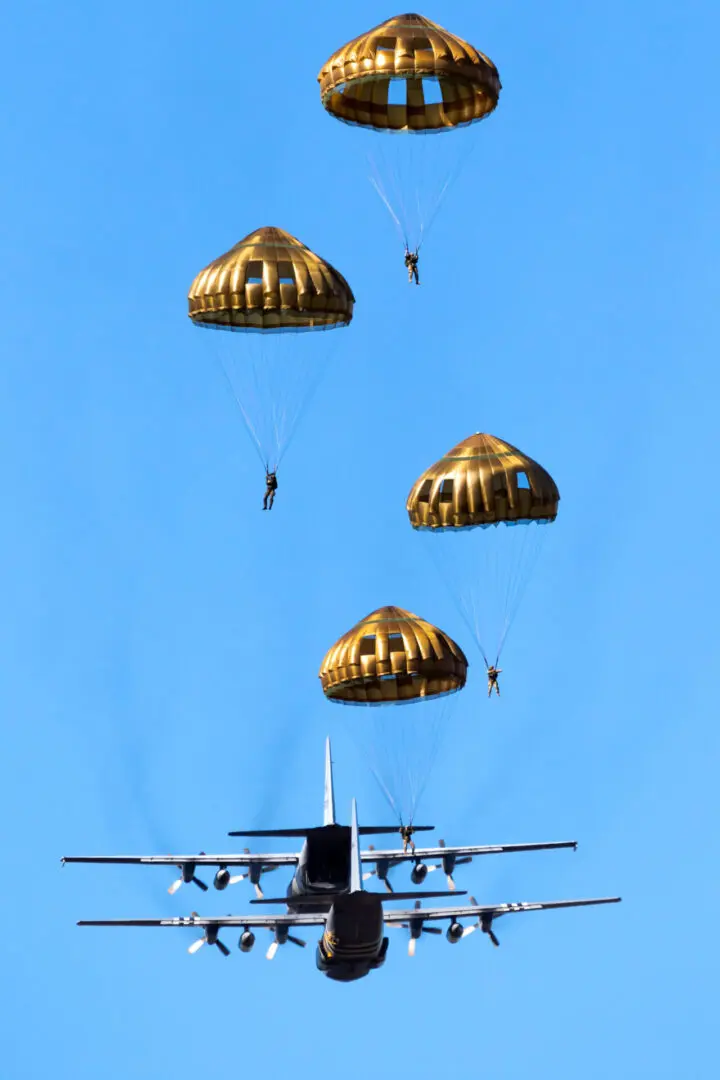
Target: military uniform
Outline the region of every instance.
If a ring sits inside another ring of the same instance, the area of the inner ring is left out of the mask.
[[[413,854],[415,850],[415,845],[412,839],[414,829],[410,826],[401,826],[399,831],[403,841],[403,853],[407,853],[408,847],[409,845]]]
[[[268,510],[272,509],[275,493],[278,486],[276,475],[273,471],[266,474],[266,490],[263,502],[263,509]]]
[[[405,255],[405,264],[408,269],[408,279],[409,283],[412,283],[414,278],[415,283],[419,286],[418,259],[419,257],[417,253],[418,252],[412,253],[408,250]]]
[[[488,697],[490,697],[493,689],[495,689],[497,696],[500,696],[498,681],[498,677],[502,670],[503,669],[498,669],[491,665],[487,670],[488,682]]]

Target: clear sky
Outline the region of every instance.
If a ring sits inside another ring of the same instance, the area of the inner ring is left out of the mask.
[[[482,4],[445,0],[422,12],[474,43],[496,61],[504,86],[497,113],[482,125],[478,151],[446,202],[423,252],[421,289],[406,285],[401,245],[345,129],[322,111],[315,75],[334,48],[396,12],[380,3],[245,4],[26,2],[3,12],[1,473],[2,479],[0,817],[3,823],[2,1077],[159,1080],[241,1069],[246,1075],[441,1076],[607,1080],[713,1077],[716,1053],[718,849],[717,412],[718,273],[717,6],[709,0]],[[333,734],[340,814],[357,795],[362,821],[388,812],[316,678],[324,650],[358,619],[381,604],[399,604],[440,625],[466,647],[472,667],[421,810],[450,844],[578,839],[579,851],[487,858],[457,875],[484,902],[622,894],[619,907],[510,917],[498,924],[500,950],[478,934],[450,950],[443,939],[424,939],[412,961],[398,932],[384,970],[353,986],[334,985],[316,973],[312,950],[283,949],[274,961],[205,949],[189,958],[185,931],[78,930],[75,919],[243,911],[251,896],[242,884],[222,895],[186,888],[168,898],[169,871],[59,866],[62,854],[223,850],[230,828],[314,824],[322,813],[323,737]],[[286,459],[273,514],[260,513],[263,473],[220,377],[186,315],[186,292],[196,272],[252,229],[268,223],[285,227],[345,273],[357,296],[356,313]],[[487,703],[481,662],[439,577],[416,550],[403,505],[416,474],[476,429],[503,436],[545,464],[559,483],[562,507],[503,658],[503,699]]]

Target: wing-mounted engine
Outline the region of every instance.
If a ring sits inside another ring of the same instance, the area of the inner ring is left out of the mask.
[[[417,942],[423,933],[428,934],[438,935],[442,933],[441,929],[433,926],[425,926],[423,917],[421,913],[421,901],[416,899],[415,906],[415,912],[419,914],[411,916],[409,922],[389,925],[409,930],[408,955],[412,958],[415,954]]]
[[[488,936],[495,947],[499,947],[499,942],[493,930],[492,926],[494,918],[493,914],[489,912],[483,912],[476,922],[467,927],[461,928],[459,924],[455,923],[454,926],[461,929],[460,937],[466,937],[473,933],[479,929]],[[474,897],[470,897],[470,902],[474,907],[478,906]],[[452,925],[447,933],[448,940],[451,941],[450,931],[454,929]]]
[[[282,924],[275,926],[273,933],[274,939],[267,951],[266,956],[267,960],[273,960],[279,947],[289,942],[297,946],[305,948],[307,942],[289,933],[289,929],[287,925]]]
[[[205,929],[203,936],[194,942],[188,949],[188,953],[195,954],[205,944],[216,946],[221,953],[226,957],[230,955],[230,950],[218,939],[219,925],[210,923]],[[193,912],[192,917],[197,919],[197,913]]]
[[[170,895],[174,895],[183,884],[193,883],[203,891],[207,891],[208,886],[195,875],[196,865],[193,861],[177,864],[182,876],[175,880],[167,890]],[[198,854],[204,855],[206,853],[202,852]]]
[[[377,877],[383,884],[389,893],[393,893],[393,888],[388,876],[390,869],[397,863],[388,858],[380,858],[376,861],[374,870],[364,872],[362,876],[364,882],[369,880],[373,877]],[[374,845],[370,844],[367,849],[371,852],[375,850]]]
[[[441,863],[428,866],[428,871],[442,870],[446,876],[448,888],[454,891],[456,886],[453,875],[456,866],[464,865],[472,862],[472,856],[467,856],[459,857],[451,852],[442,855]],[[438,845],[442,848],[446,847],[445,841],[441,838]]]

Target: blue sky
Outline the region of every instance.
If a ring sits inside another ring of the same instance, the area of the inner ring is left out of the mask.
[[[3,505],[0,815],[4,823],[3,1073],[9,1080],[176,1077],[225,1068],[272,1076],[326,1066],[346,1076],[469,1073],[505,1080],[710,1077],[715,1053],[717,846],[717,401],[717,9],[710,2],[440,4],[423,12],[477,45],[497,62],[504,88],[497,113],[482,126],[479,150],[446,202],[424,251],[422,289],[407,287],[398,240],[344,129],[321,110],[315,75],[334,48],[395,12],[377,3],[252,6],[130,2],[120,5],[24,3],[4,14],[3,325],[0,434]],[[384,971],[354,986],[334,986],[315,972],[311,948],[223,959],[212,949],[188,958],[185,932],[77,930],[76,918],[241,911],[249,893],[166,895],[169,872],[59,866],[61,854],[224,849],[228,829],[314,822],[322,812],[322,738],[334,735],[339,811],[358,796],[361,820],[385,816],[386,808],[316,679],[322,654],[343,631],[380,604],[400,604],[437,623],[466,646],[472,667],[422,809],[449,843],[579,839],[579,852],[491,858],[462,872],[462,884],[487,902],[622,894],[621,907],[511,917],[499,924],[499,951],[478,935],[454,949],[427,937],[411,962],[398,935]],[[186,317],[186,292],[197,270],[261,224],[282,225],[343,271],[357,295],[356,315],[284,463],[275,511],[259,513],[263,474],[218,373]],[[561,510],[504,656],[503,700],[486,702],[480,661],[440,580],[413,544],[403,504],[415,475],[461,438],[479,429],[505,437],[545,464],[562,490]]]

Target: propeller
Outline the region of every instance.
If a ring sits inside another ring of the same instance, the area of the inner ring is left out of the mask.
[[[492,943],[495,947],[499,947],[499,942],[492,928],[493,916],[489,913],[484,913],[478,918],[477,922],[463,929],[462,938],[468,936],[478,929],[488,935]],[[478,906],[475,897],[469,897],[470,903],[474,906]]]
[[[192,955],[199,951],[202,946],[206,944],[217,946],[220,952],[226,957],[230,955],[230,951],[218,938],[219,926],[216,924],[209,924],[206,928],[203,936],[191,944],[187,952]],[[197,918],[197,913],[193,912],[192,917]]]
[[[364,882],[375,876],[382,882],[389,893],[393,893],[393,888],[387,876],[390,868],[389,860],[382,859],[377,862],[374,870],[364,872],[362,876]],[[369,851],[374,851],[375,847],[371,844],[368,848]]]
[[[441,863],[428,866],[428,871],[445,870],[448,888],[453,891],[457,888],[452,875],[455,866],[464,865],[472,862],[472,857],[468,856],[458,858],[451,855],[443,856]],[[439,843],[440,848],[445,848],[446,844],[444,840],[440,838]]]
[[[417,941],[423,933],[438,935],[442,933],[442,929],[435,927],[429,927],[424,925],[422,916],[415,916],[407,923],[399,924],[404,928],[410,930],[410,939],[408,945],[408,956],[412,958],[415,954]],[[415,911],[421,910],[421,901],[416,899],[415,906]]]
[[[275,956],[279,947],[289,941],[299,947],[306,947],[306,941],[288,933],[287,927],[283,926],[277,926],[274,931],[274,939],[267,951],[265,959],[272,960]]]
[[[170,895],[174,895],[178,891],[182,884],[194,883],[203,891],[208,891],[208,886],[201,880],[195,876],[196,863],[192,862],[179,864],[179,868],[181,872],[181,876],[171,884],[167,891]],[[202,852],[199,854],[206,854]]]
[[[258,863],[251,863],[247,872],[243,874],[237,875],[230,879],[229,884],[234,884],[248,879],[254,886],[257,898],[261,900],[265,898],[260,884],[260,880],[263,874],[276,870],[278,867],[274,865],[265,866]],[[250,855],[250,849],[244,848],[244,855]]]

